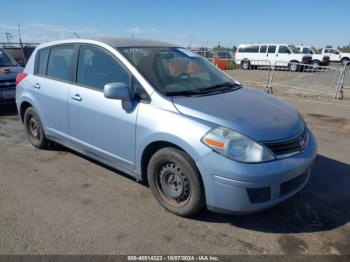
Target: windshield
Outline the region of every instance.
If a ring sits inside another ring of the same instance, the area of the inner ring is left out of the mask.
[[[199,55],[183,48],[167,47],[128,47],[126,48],[118,48],[135,66],[144,77],[159,91],[163,94],[168,96],[177,95],[192,95],[215,90],[227,91],[227,89],[235,87],[239,85],[210,62]]]
[[[214,52],[213,55],[214,59],[215,58],[230,59],[231,57],[230,53],[225,51],[217,51],[219,52]]]
[[[1,50],[0,51],[0,67],[4,67],[17,66],[17,64],[14,59],[10,57]]]
[[[321,54],[321,51],[316,49],[315,47],[311,47],[311,51],[312,50],[314,54]]]
[[[288,46],[292,51],[292,52],[296,54],[297,53],[302,53],[300,51],[296,46],[292,45],[288,45]]]

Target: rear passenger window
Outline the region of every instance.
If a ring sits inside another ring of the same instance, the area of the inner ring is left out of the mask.
[[[276,46],[268,46],[268,53],[275,53],[276,49]]]
[[[72,62],[74,50],[76,48],[73,46],[59,46],[61,47],[57,47],[51,48],[48,65],[47,72],[47,76],[57,79],[63,80],[66,81],[70,81],[71,69]]]
[[[291,53],[288,47],[286,46],[279,46],[279,48],[278,53],[283,54],[287,54]]]
[[[240,47],[239,50],[239,52],[244,53],[258,53],[259,51],[259,46],[257,45],[252,45],[250,46]]]
[[[260,53],[266,53],[267,47],[266,45],[262,45],[260,48]]]
[[[49,52],[49,49],[45,49],[38,51],[37,57],[35,74],[40,75],[41,75],[45,76],[46,74],[47,65]]]
[[[89,46],[81,46],[79,54],[78,68],[77,75],[77,82],[78,84],[94,88],[94,89],[103,90],[105,84],[115,82],[122,82],[128,84],[130,80],[130,76],[127,70],[117,62],[115,58],[109,53],[105,51],[100,48]]]

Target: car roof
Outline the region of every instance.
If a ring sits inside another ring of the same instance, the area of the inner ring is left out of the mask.
[[[148,39],[135,38],[119,37],[92,37],[91,40],[93,40],[100,41],[115,47],[178,47],[180,46],[176,45],[166,42]]]
[[[171,43],[154,40],[146,39],[135,38],[119,37],[91,37],[82,39],[80,38],[60,40],[57,40],[43,43],[38,46],[38,49],[55,45],[64,44],[75,43],[79,44],[80,43],[96,43],[98,42],[106,44],[116,48],[123,47],[180,47],[179,45],[171,44]]]
[[[238,47],[240,46],[244,46],[257,45],[284,45],[288,46],[292,44],[278,43],[247,43],[249,44],[242,43],[244,44],[239,44]]]

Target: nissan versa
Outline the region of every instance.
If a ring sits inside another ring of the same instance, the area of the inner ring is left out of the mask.
[[[300,114],[288,104],[262,92],[241,85],[205,59],[179,46],[157,41],[121,38],[98,38],[91,40],[76,39],[44,43],[36,48],[23,72],[17,76],[16,100],[19,113],[32,144],[39,149],[47,148],[51,140],[148,183],[155,198],[167,210],[181,216],[190,216],[206,206],[209,210],[232,213],[250,213],[276,205],[301,190],[308,181],[311,167],[316,155],[316,141]]]

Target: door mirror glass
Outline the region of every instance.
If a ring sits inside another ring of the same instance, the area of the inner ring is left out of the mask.
[[[127,84],[120,82],[112,82],[114,83],[109,83],[104,86],[104,96],[109,99],[112,99],[126,101],[130,101],[130,94],[129,87]]]

